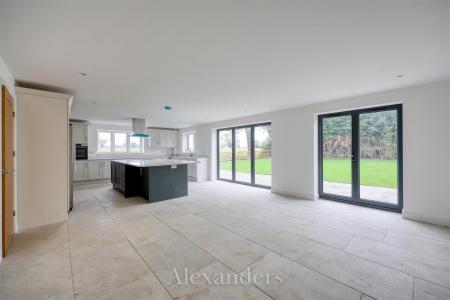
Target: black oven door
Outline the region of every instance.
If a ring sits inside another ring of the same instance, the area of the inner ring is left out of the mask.
[[[76,145],[76,159],[79,160],[87,159],[87,157],[88,151],[87,146]]]

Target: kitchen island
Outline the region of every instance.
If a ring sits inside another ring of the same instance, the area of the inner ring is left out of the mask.
[[[115,160],[111,161],[111,180],[113,188],[123,193],[125,197],[141,196],[151,202],[155,202],[184,196],[188,196],[187,164],[197,163],[192,161],[172,159],[135,159],[131,160]]]

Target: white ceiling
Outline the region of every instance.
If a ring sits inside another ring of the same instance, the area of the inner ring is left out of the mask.
[[[76,96],[71,117],[92,120],[117,120],[134,117],[146,118],[151,126],[179,127],[221,120],[416,84],[450,78],[450,12],[449,1],[419,0],[376,1],[370,0],[289,1],[277,0],[269,1],[221,0],[149,1],[62,0],[48,1],[0,0],[1,40],[0,53],[18,81],[70,91]],[[174,105],[173,112],[163,112],[162,107],[166,104]],[[88,73],[84,79],[79,72]],[[403,78],[397,78],[397,74],[405,74]]]

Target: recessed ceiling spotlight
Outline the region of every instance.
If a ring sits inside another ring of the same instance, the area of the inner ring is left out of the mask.
[[[87,73],[81,72],[79,74],[84,77],[88,76],[87,75]]]
[[[170,111],[174,108],[170,105],[165,105],[164,108],[165,111]]]
[[[405,74],[399,74],[398,73],[397,78],[403,78]]]

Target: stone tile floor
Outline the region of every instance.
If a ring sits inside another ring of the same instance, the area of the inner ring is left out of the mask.
[[[450,299],[450,229],[402,219],[399,214],[324,200],[312,201],[294,199],[273,194],[268,190],[224,182],[190,183],[190,196],[151,204],[139,197],[125,199],[107,183],[78,186],[75,191],[74,210],[70,213],[68,222],[50,225],[20,233],[16,237],[9,254],[0,265],[0,299],[196,299]],[[222,285],[207,281],[218,276],[238,278],[240,273],[245,280]],[[184,280],[185,272],[201,274],[194,283]],[[281,279],[259,280],[256,274],[276,274]],[[178,284],[175,269],[182,283]],[[249,267],[252,277],[246,276]]]

